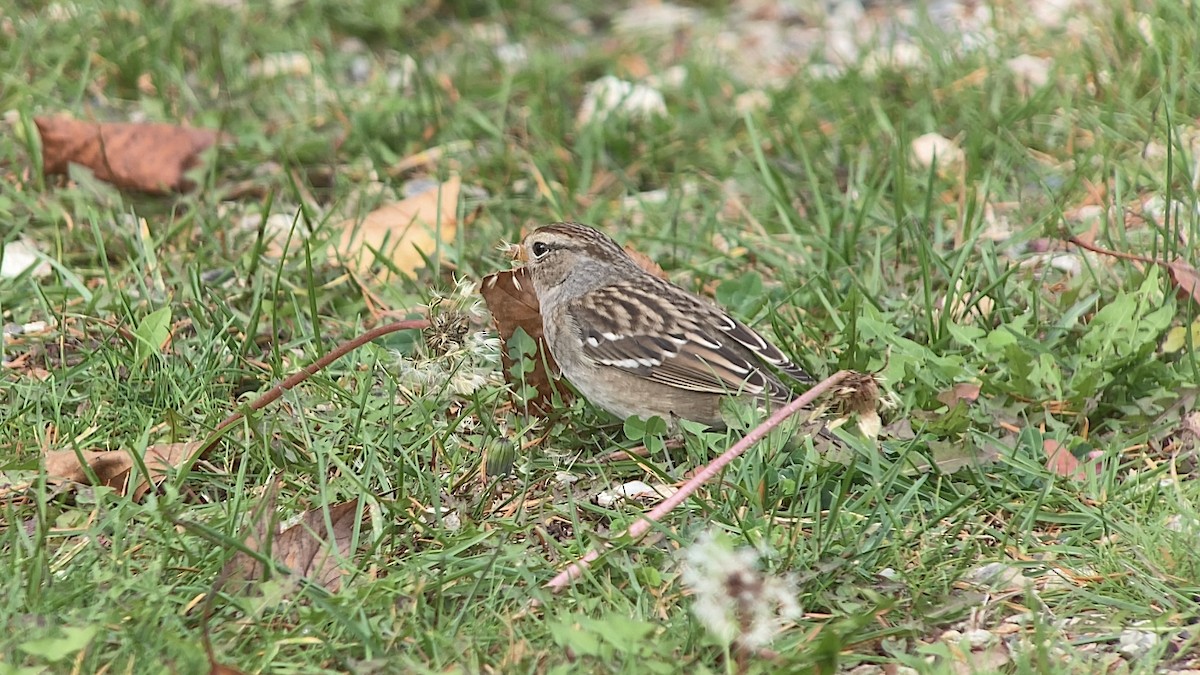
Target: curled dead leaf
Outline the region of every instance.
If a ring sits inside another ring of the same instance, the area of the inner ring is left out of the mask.
[[[880,404],[880,385],[874,374],[852,372],[846,377],[837,391],[837,401],[839,406],[844,413],[861,415],[876,412]]]
[[[545,342],[539,302],[526,268],[518,268],[499,272],[486,276],[481,283],[480,292],[492,316],[496,330],[501,340],[501,355],[506,381],[515,388],[525,385],[534,387],[536,395],[526,403],[539,413],[546,414],[550,411],[550,403],[556,390],[564,399],[569,400],[570,392],[557,377],[557,365]],[[524,375],[524,382],[515,382],[512,373],[513,360],[506,346],[518,327],[536,342],[537,352],[532,356],[533,370]]]
[[[98,123],[75,120],[67,117],[38,117],[34,119],[42,142],[43,170],[46,175],[66,174],[70,163],[79,164],[88,168],[100,179],[120,188],[158,194],[189,191],[195,184],[186,178],[186,172],[198,165],[200,154],[218,140],[219,132],[158,123]]]

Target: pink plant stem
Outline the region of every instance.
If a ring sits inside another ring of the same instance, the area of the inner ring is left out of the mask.
[[[646,534],[654,524],[689,497],[694,492],[724,469],[728,464],[763,438],[773,429],[802,409],[806,408],[817,398],[844,379],[851,372],[840,371],[821,382],[776,412],[695,475],[674,494],[665,500],[629,527],[625,533],[613,538],[618,539],[626,537],[636,541]],[[544,586],[554,592],[561,591],[582,575],[592,562],[599,558],[600,550],[594,549],[564,569]]]

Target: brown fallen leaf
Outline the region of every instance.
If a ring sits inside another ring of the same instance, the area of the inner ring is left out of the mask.
[[[44,468],[48,479],[88,484],[90,480],[84,466],[80,464],[79,457],[91,468],[101,485],[122,491],[129,488],[129,479],[135,464],[129,451],[81,451],[79,456],[72,450],[46,451],[44,458]],[[147,481],[145,476],[139,476],[130,493],[135,500],[140,500],[154,483],[166,476],[169,470],[187,461],[201,447],[198,442],[155,445],[148,447],[143,458],[151,480]]]
[[[426,262],[424,256],[435,255],[439,246],[454,240],[457,224],[457,210],[462,180],[457,175],[438,186],[403,200],[383,206],[369,213],[359,222],[355,219],[344,220],[339,226],[343,233],[330,252],[349,267],[360,273],[368,272],[379,256],[385,259],[399,272],[410,276]],[[390,270],[385,265],[384,278],[390,276]]]
[[[981,389],[979,384],[963,382],[965,383],[957,383],[948,390],[942,392],[937,395],[937,400],[949,407],[953,407],[959,401],[970,403],[978,399]]]
[[[0,361],[0,368],[5,368],[24,376],[31,377],[40,381],[45,381],[51,378],[52,374],[47,370],[39,365],[37,361],[31,359],[32,352],[24,352],[9,361]]]
[[[645,254],[627,245],[624,248],[625,252],[631,257],[640,268],[652,275],[664,280],[668,280],[668,276],[661,266]]]
[[[341,563],[350,557],[356,526],[357,500],[330,506],[328,510],[330,529],[326,528],[325,509],[313,509],[302,514],[298,522],[285,530],[280,530],[275,506],[278,496],[280,480],[276,479],[269,487],[253,511],[244,541],[247,548],[262,554],[286,567],[292,575],[306,577],[331,592],[336,592],[340,587],[343,574]],[[223,568],[221,577],[227,581],[239,581],[248,584],[268,577],[266,564],[239,550]]]
[[[1167,264],[1171,279],[1177,286],[1180,294],[1190,296],[1194,302],[1200,303],[1200,272],[1193,266],[1180,257]]]
[[[1100,468],[1099,464],[1092,462],[1086,463],[1080,462],[1066,446],[1053,439],[1045,439],[1043,443],[1043,449],[1047,459],[1045,467],[1050,471],[1058,475],[1076,480],[1086,480],[1090,470],[1097,474]]]
[[[501,358],[506,381],[515,388],[521,386],[521,381],[515,381],[512,372],[513,360],[506,346],[518,327],[536,341],[537,351],[531,358],[535,368],[524,376],[524,384],[535,387],[536,397],[525,402],[536,412],[543,415],[549,412],[554,390],[565,400],[570,400],[571,393],[557,377],[558,368],[545,343],[539,302],[525,267],[499,272],[486,276],[481,283],[480,292],[492,316],[495,327],[501,341]]]
[[[157,194],[188,191],[195,185],[184,174],[198,164],[200,154],[218,140],[219,132],[158,123],[98,123],[75,120],[68,117],[36,117],[35,122],[42,141],[43,170],[46,175],[67,173],[69,164],[74,163],[87,167],[100,179],[121,188]]]

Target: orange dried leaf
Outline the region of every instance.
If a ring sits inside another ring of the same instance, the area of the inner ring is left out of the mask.
[[[361,273],[368,271],[379,257],[386,259],[396,269],[409,276],[425,265],[425,256],[435,255],[438,249],[454,239],[457,225],[457,209],[462,180],[456,176],[438,186],[398,202],[385,205],[367,214],[360,223],[353,219],[343,221],[339,226],[343,233],[331,253],[349,267]]]
[[[512,369],[513,361],[506,346],[518,327],[536,341],[537,353],[532,356],[534,369],[524,375],[524,384],[533,386],[538,394],[533,399],[527,402],[533,409],[543,414],[549,412],[553,394],[556,389],[564,399],[569,399],[569,391],[552,373],[557,374],[557,366],[545,343],[539,302],[526,268],[496,272],[484,278],[480,287],[480,292],[492,316],[502,344],[501,355],[506,380],[515,387],[523,383],[513,381]]]
[[[111,183],[120,188],[158,194],[188,191],[195,186],[184,174],[198,164],[200,154],[219,139],[218,131],[195,129],[160,123],[97,123],[81,121],[65,117],[39,117],[34,120],[42,140],[43,172],[48,175],[67,173],[69,164],[74,163],[87,167],[101,180]]]

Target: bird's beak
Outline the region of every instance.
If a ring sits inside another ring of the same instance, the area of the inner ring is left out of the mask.
[[[528,259],[526,255],[524,247],[519,244],[510,244],[507,248],[507,252],[511,257],[514,260],[522,262],[527,262]]]

